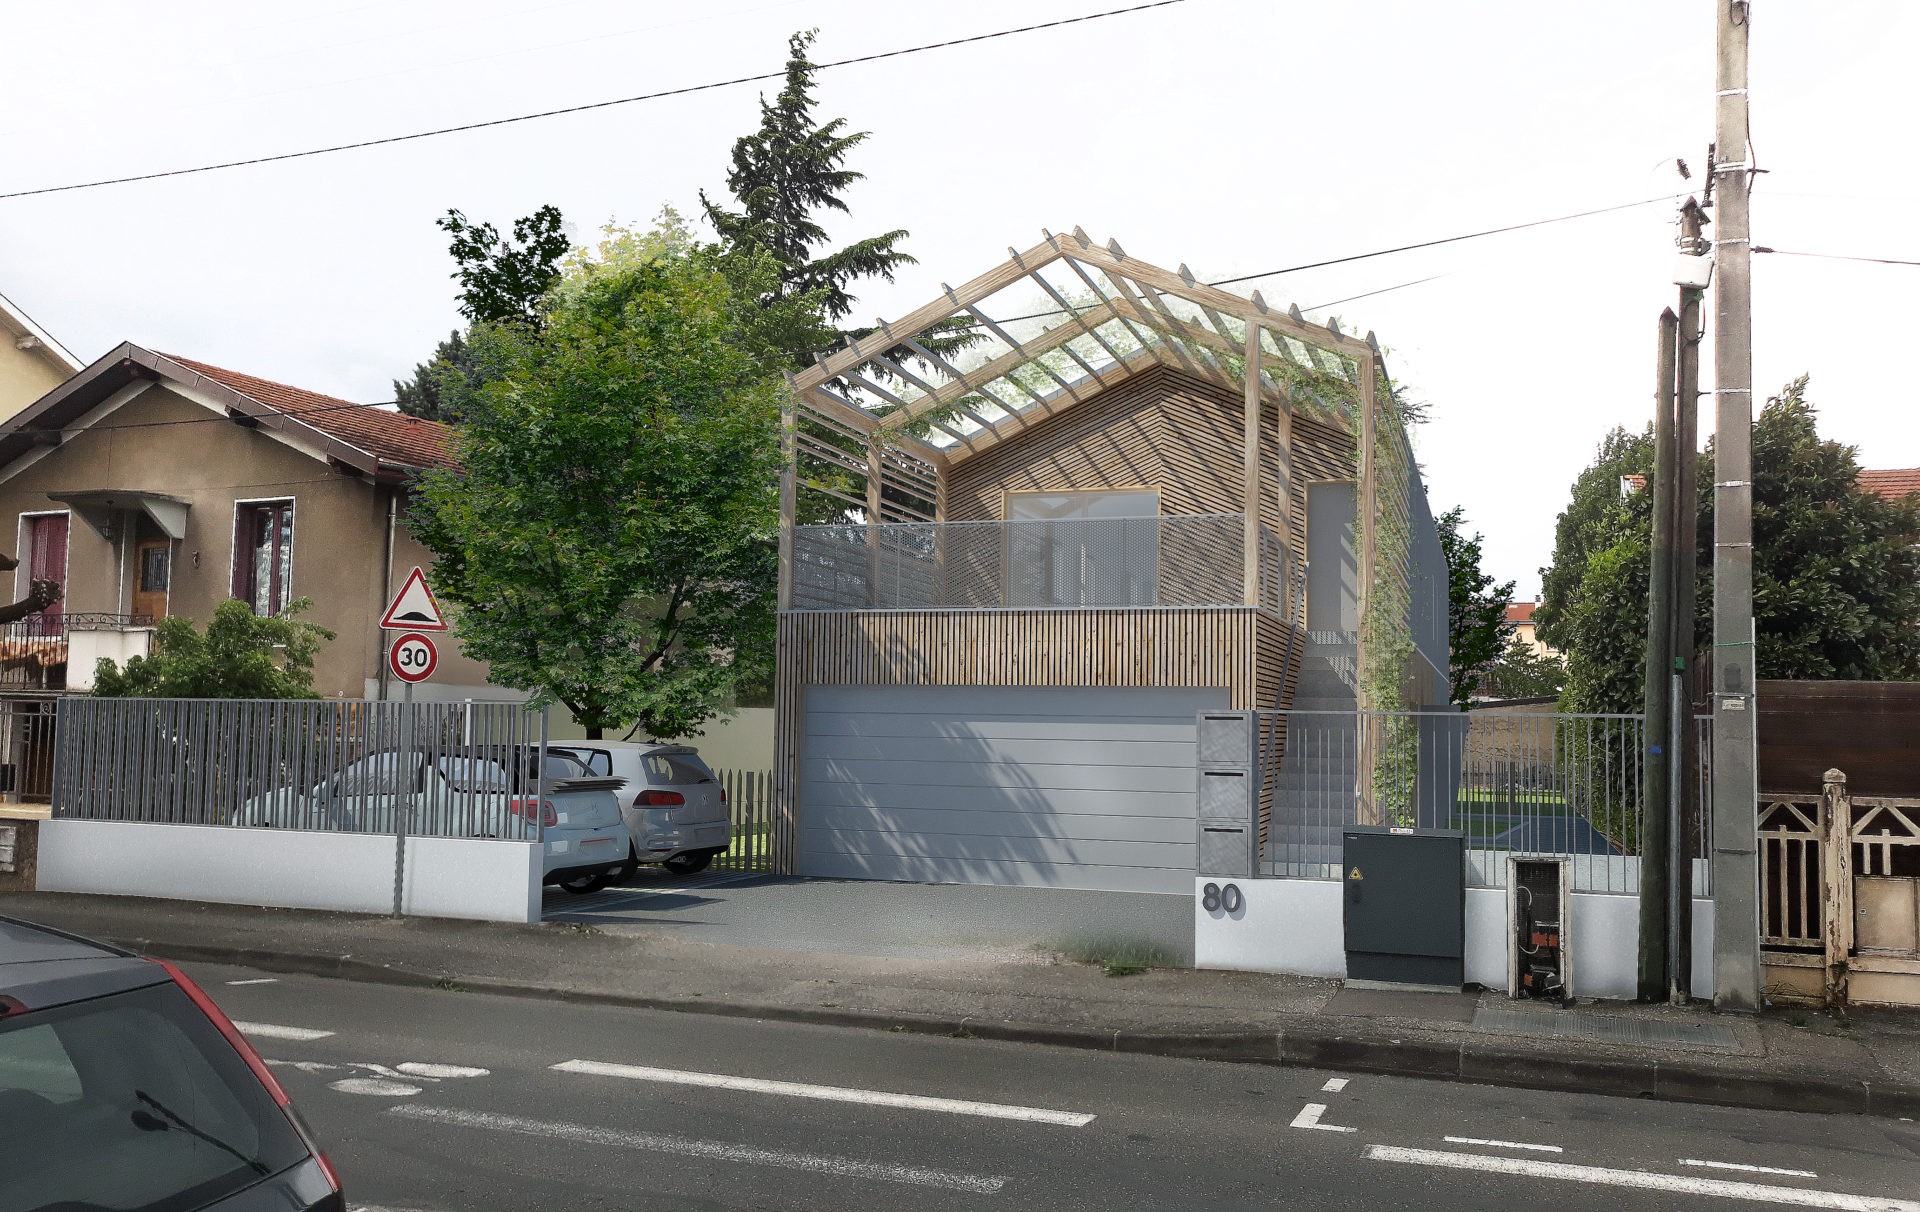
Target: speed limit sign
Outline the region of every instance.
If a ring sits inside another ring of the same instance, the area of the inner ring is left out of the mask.
[[[434,644],[428,636],[417,632],[409,632],[397,638],[392,644],[389,654],[389,666],[394,676],[407,683],[422,682],[433,673],[437,665],[437,652]]]

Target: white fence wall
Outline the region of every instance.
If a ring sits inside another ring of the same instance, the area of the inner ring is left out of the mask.
[[[395,840],[389,835],[65,819],[51,819],[40,824],[37,887],[41,890],[385,914],[393,909]],[[537,843],[478,839],[408,837],[402,908],[407,914],[524,923],[540,921],[542,863]]]
[[[1343,887],[1339,880],[1242,879],[1202,876],[1195,879],[1195,965],[1201,968],[1279,973],[1326,978],[1345,978]],[[1628,1001],[1637,996],[1638,896],[1577,892],[1572,895],[1573,920],[1570,928],[1572,991],[1575,996]],[[1466,888],[1465,980],[1502,992],[1507,988],[1508,954],[1507,892],[1501,888]],[[1693,906],[1693,993],[1702,998],[1712,996],[1713,901],[1696,897]],[[1240,892],[1241,907],[1232,913],[1204,908],[1203,890],[1207,884],[1233,884]]]

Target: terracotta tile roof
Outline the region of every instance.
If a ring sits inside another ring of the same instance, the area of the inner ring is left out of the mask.
[[[451,433],[445,425],[376,407],[347,401],[173,355],[162,355],[260,403],[366,452],[383,462],[405,467],[447,466],[451,461]]]
[[[1533,616],[1537,603],[1531,601],[1511,603],[1507,606],[1505,621],[1509,626],[1530,625],[1533,621]]]
[[[1892,501],[1911,495],[1920,494],[1920,468],[1899,469],[1863,470],[1859,473],[1858,482],[1862,490]]]

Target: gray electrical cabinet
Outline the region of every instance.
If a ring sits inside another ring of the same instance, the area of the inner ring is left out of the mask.
[[[1344,932],[1348,978],[1353,979],[1458,988],[1464,983],[1464,834],[1457,830],[1391,828],[1383,826],[1349,826],[1343,833]]]
[[[1259,849],[1258,806],[1261,781],[1257,712],[1201,712],[1197,717],[1197,786],[1196,790],[1197,874],[1246,878],[1255,876]]]

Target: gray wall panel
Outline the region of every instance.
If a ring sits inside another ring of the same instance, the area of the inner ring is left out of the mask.
[[[1194,869],[1194,715],[1227,706],[1223,689],[919,687],[816,686],[806,689],[807,718],[802,745],[800,869],[812,876],[1190,893]]]

